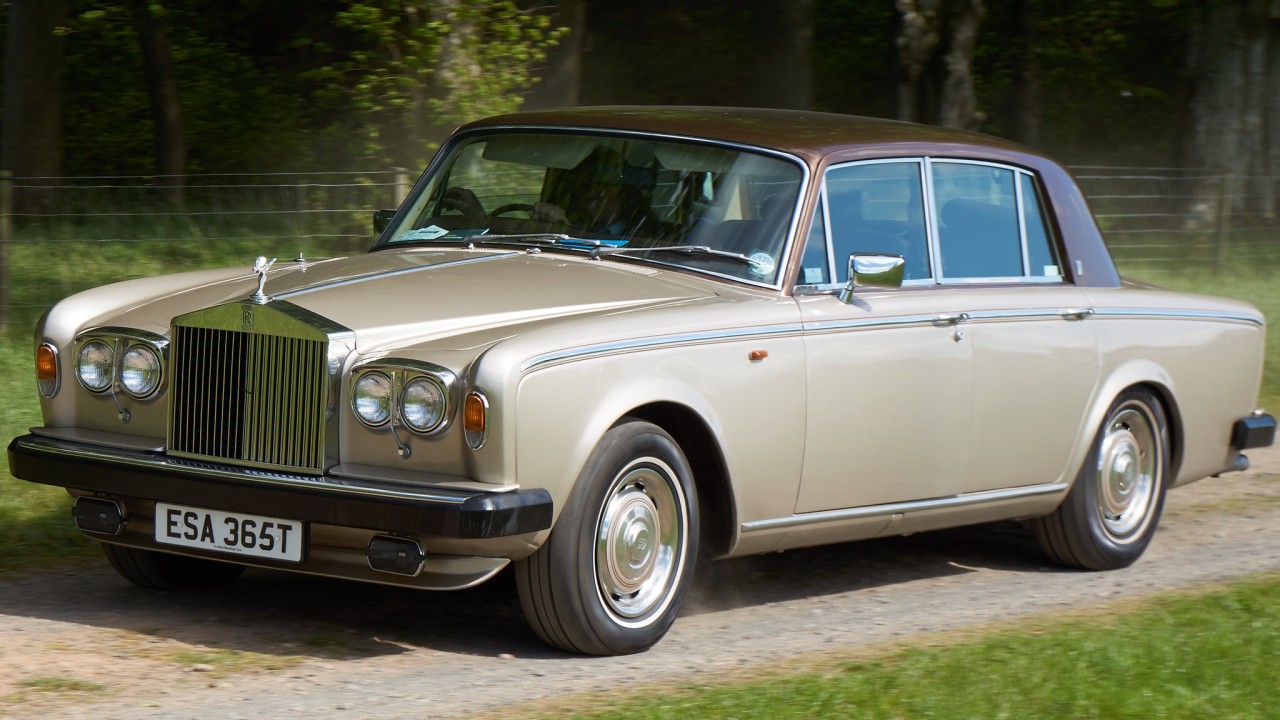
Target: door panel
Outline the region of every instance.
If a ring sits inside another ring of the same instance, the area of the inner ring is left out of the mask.
[[[973,349],[973,391],[971,473],[962,490],[969,492],[1050,483],[1068,479],[1064,475],[1099,374],[1094,320],[1062,318],[1062,310],[1081,307],[1088,301],[1077,288],[996,288],[974,296],[970,308],[969,332]]]
[[[931,321],[935,316],[958,310],[950,305],[963,299],[947,289],[918,292],[867,293],[848,305],[829,295],[799,298],[805,330],[805,343],[808,366],[806,448],[796,512],[809,512],[940,497],[957,493],[965,482],[969,463],[969,419],[972,391],[970,342],[955,339],[955,326]]]

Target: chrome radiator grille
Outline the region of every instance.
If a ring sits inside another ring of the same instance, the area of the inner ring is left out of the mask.
[[[170,453],[256,466],[314,472],[324,471],[327,368],[327,343],[323,341],[239,331],[174,325],[172,341],[169,443]]]

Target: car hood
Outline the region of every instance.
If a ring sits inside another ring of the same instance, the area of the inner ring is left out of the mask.
[[[307,262],[278,262],[269,269],[263,288],[267,304],[290,302],[355,331],[358,350],[364,354],[387,348],[427,344],[452,349],[470,349],[517,334],[523,326],[563,317],[605,314],[716,297],[711,281],[643,266],[549,252],[421,248]],[[184,287],[179,276],[168,277],[160,294],[129,299],[127,290],[145,287],[135,281],[117,286],[116,307],[126,300],[126,308],[101,314],[92,325],[117,325],[165,331],[174,316],[215,305],[246,300],[258,289],[258,277],[248,268],[192,273]]]

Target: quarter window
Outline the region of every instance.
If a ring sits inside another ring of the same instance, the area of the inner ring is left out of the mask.
[[[1029,260],[1029,276],[1059,280],[1062,274],[1051,233],[1034,180],[1029,174],[1020,174],[1020,197],[1022,201],[1027,253]]]

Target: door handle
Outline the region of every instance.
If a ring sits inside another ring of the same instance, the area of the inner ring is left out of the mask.
[[[1096,311],[1092,308],[1070,308],[1062,311],[1061,316],[1067,320],[1082,320],[1094,315]]]
[[[934,322],[938,324],[947,325],[955,325],[967,321],[970,317],[968,313],[960,312],[962,313],[943,313],[934,316]]]

